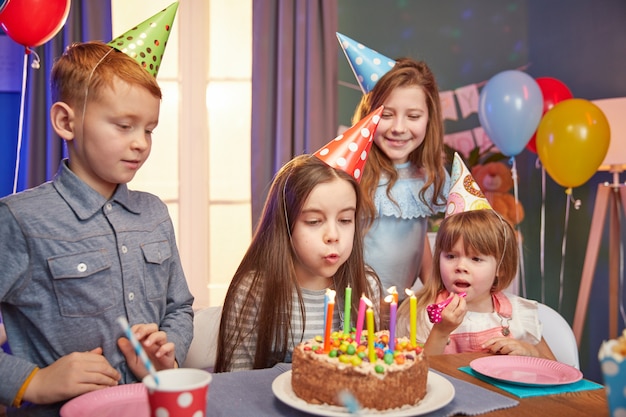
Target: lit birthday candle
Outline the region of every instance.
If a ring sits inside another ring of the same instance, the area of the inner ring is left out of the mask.
[[[393,294],[391,294],[384,298],[390,305],[389,339],[388,346],[389,350],[393,352],[395,349],[395,341],[396,325],[397,303]]]
[[[357,319],[356,326],[356,331],[355,340],[358,345],[361,341],[361,337],[365,316],[366,305],[372,305],[368,298],[363,294],[360,299]]]
[[[345,290],[344,311],[344,325],[343,334],[349,334],[351,329],[350,330],[351,310],[351,303],[352,291],[350,286],[347,286]]]
[[[398,303],[398,294],[396,286],[392,286],[387,289],[387,292],[394,297],[396,304]]]
[[[409,296],[410,308],[410,342],[411,346],[416,346],[416,335],[417,313],[417,301],[414,292],[410,289],[406,288],[405,293]]]
[[[327,293],[328,301],[326,307],[325,321],[324,346],[324,352],[330,352],[331,340],[331,332],[335,299],[336,292],[333,290],[327,289]]]
[[[375,339],[374,330],[374,314],[371,303],[370,301],[366,310],[366,315],[367,331],[368,335],[367,339],[368,351],[368,358],[371,363],[375,363],[377,358],[374,346],[374,337]]]

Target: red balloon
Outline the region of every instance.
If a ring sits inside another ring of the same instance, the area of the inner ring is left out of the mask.
[[[34,47],[39,46],[46,42],[56,35],[64,25],[69,13],[71,0],[9,0],[0,14],[0,25],[8,35],[16,42],[26,47]]]
[[[535,80],[539,86],[543,96],[543,111],[542,116],[559,102],[569,99],[574,97],[566,85],[557,79],[549,77],[540,77]],[[537,153],[536,144],[536,130],[535,132],[526,146],[526,148],[534,153]]]

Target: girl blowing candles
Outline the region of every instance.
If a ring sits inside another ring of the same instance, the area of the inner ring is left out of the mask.
[[[384,105],[384,111],[374,137],[374,143],[360,183],[364,194],[364,204],[366,212],[374,221],[365,238],[365,262],[377,272],[384,289],[394,286],[399,289],[400,302],[405,298],[404,289],[413,287],[419,277],[423,283],[428,279],[432,264],[432,257],[427,238],[428,217],[444,211],[449,183],[448,175],[444,167],[443,122],[437,83],[433,74],[426,63],[403,57],[394,63],[389,59],[380,59],[381,65],[371,69],[353,58],[377,53],[365,47],[355,47],[353,41],[343,35],[337,34],[358,80],[369,81],[361,84],[364,94],[355,112],[353,121],[359,120],[377,107]],[[372,76],[371,70],[381,78],[371,86]],[[374,62],[370,58],[362,62]],[[387,327],[384,320],[382,326]]]
[[[537,302],[501,292],[507,288],[515,276],[518,267],[519,257],[514,230],[511,225],[492,209],[458,155],[455,155],[452,176],[454,182],[448,203],[447,214],[438,231],[435,247],[433,277],[418,294],[417,328],[417,339],[425,342],[424,349],[427,354],[455,353],[473,351],[483,351],[500,354],[541,357],[554,360],[553,354],[542,336],[542,326],[538,319]],[[398,326],[399,336],[409,332],[409,303],[398,308]],[[431,323],[426,312],[428,304],[443,302],[451,297],[451,301],[442,309],[439,323]],[[467,293],[463,299],[460,293]]]
[[[336,306],[330,319],[334,330],[341,331],[345,289],[348,285],[355,294],[363,294],[379,303],[382,288],[373,272],[367,273],[363,259],[362,234],[361,196],[357,181],[351,174],[359,176],[352,163],[344,167],[347,172],[330,166],[335,154],[326,152],[330,146],[337,146],[342,141],[332,141],[329,145],[314,155],[302,155],[294,158],[282,167],[273,180],[260,220],[249,247],[228,289],[222,313],[215,370],[219,372],[272,367],[279,362],[290,362],[293,349],[301,341],[324,334],[324,297],[328,287],[336,291]],[[360,137],[366,126],[373,133],[378,116],[370,116],[343,134],[343,142],[350,141],[354,135],[363,140],[363,152],[350,152],[360,156],[364,152],[370,137]],[[358,311],[358,299],[353,297],[351,310]]]

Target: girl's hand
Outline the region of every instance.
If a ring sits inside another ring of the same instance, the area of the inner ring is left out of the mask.
[[[441,313],[441,322],[434,325],[434,327],[438,326],[449,334],[457,328],[462,323],[467,311],[466,301],[464,297],[454,294],[451,300]]]
[[[534,345],[517,339],[502,337],[497,337],[489,340],[481,346],[491,353],[495,354],[527,356],[556,360],[553,354],[543,338],[538,344]]]
[[[424,350],[427,355],[432,355],[443,354],[451,333],[461,324],[467,311],[465,299],[455,294],[449,304],[445,307],[441,313],[441,322],[434,324],[424,346]]]

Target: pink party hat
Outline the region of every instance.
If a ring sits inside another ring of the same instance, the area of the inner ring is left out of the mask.
[[[363,93],[366,94],[370,92],[378,80],[395,65],[396,61],[385,56],[359,43],[348,37],[337,32],[336,34],[340,44]]]
[[[161,64],[162,57],[169,37],[178,6],[177,1],[158,13],[109,42],[108,45],[116,49],[129,55],[134,59],[151,74],[156,77]]]
[[[475,210],[492,209],[491,206],[458,153],[455,152],[452,168],[451,179],[451,186],[448,198],[445,217],[461,212]]]
[[[373,142],[373,138],[384,107],[382,106],[372,112],[319,150],[313,154],[332,167],[340,169],[350,174],[359,182],[370,149]]]

